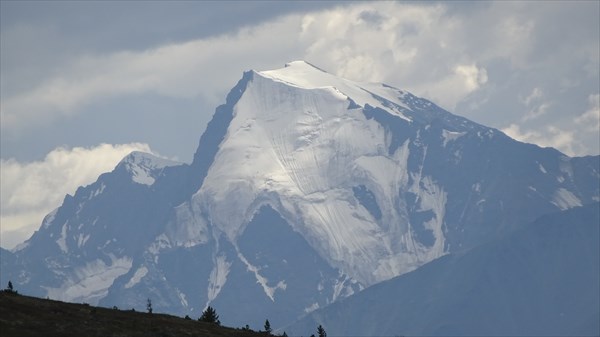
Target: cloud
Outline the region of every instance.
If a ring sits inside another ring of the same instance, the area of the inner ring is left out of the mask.
[[[152,95],[163,98],[183,99],[198,98],[212,107],[222,103],[226,93],[240,77],[243,70],[276,68],[293,59],[304,59],[330,72],[359,81],[380,81],[412,92],[479,123],[499,128],[517,124],[524,133],[547,134],[556,125],[568,125],[575,143],[585,143],[584,148],[597,150],[597,146],[580,137],[587,123],[573,123],[579,112],[587,110],[587,102],[581,102],[581,92],[598,92],[599,55],[597,22],[598,2],[563,3],[489,2],[464,7],[459,3],[353,2],[325,10],[284,15],[228,33],[210,37],[175,39],[129,50],[77,53],[40,77],[29,74],[36,81],[5,89],[11,82],[2,77],[0,108],[2,134],[22,135],[53,120],[59,120],[92,111],[92,107],[126,96],[137,97]],[[51,39],[60,32],[44,35]]]
[[[243,28],[235,33],[171,44],[140,51],[125,51],[81,56],[32,87],[16,93],[5,94],[1,102],[2,129],[19,129],[81,112],[90,104],[118,96],[148,93],[177,98],[203,97],[216,105],[221,102],[225,93],[248,67],[256,69],[268,69],[281,66],[285,61],[304,58],[338,75],[361,81],[379,81],[396,84],[434,99],[440,104],[452,110],[457,102],[487,82],[487,70],[462,50],[453,46],[454,42],[467,28],[463,22],[447,14],[444,6],[425,6],[382,2],[378,3],[358,4],[313,13],[286,15],[259,25]]]
[[[588,132],[597,133],[600,129],[600,94],[593,94],[588,96],[589,108],[586,112],[576,118],[575,121],[577,124],[585,126],[584,130]]]
[[[344,77],[360,81],[383,82],[398,86],[424,96],[449,109],[454,109],[457,103],[487,82],[487,72],[462,46],[458,47],[460,38],[469,28],[465,21],[449,14],[446,5],[416,5],[385,2],[361,4],[345,8],[340,8],[306,15],[303,19],[300,41],[306,44],[306,57],[322,67]]]
[[[545,102],[536,106],[532,109],[527,112],[523,118],[523,121],[527,121],[536,119],[542,116],[548,112],[550,107],[551,107],[551,103],[549,102]]]
[[[546,126],[543,131],[529,130],[521,130],[520,126],[516,124],[511,124],[510,126],[501,130],[510,137],[519,141],[523,142],[536,144],[542,147],[553,147],[570,156],[576,155],[582,151],[583,145],[579,142],[575,140],[574,132],[563,130],[554,126]]]
[[[0,245],[5,248],[11,248],[28,238],[34,231],[38,229],[44,216],[60,205],[66,194],[73,194],[78,187],[87,185],[95,181],[100,174],[111,171],[122,158],[133,151],[152,152],[148,144],[136,143],[115,145],[103,144],[90,148],[77,147],[73,148],[58,148],[47,154],[44,160],[27,163],[22,163],[12,159],[0,159],[1,200],[0,205],[1,214],[0,219],[1,226]]]
[[[248,65],[263,66],[274,60],[286,59],[269,48],[254,48],[258,46],[265,46],[272,42],[272,30],[287,35],[293,35],[294,26],[280,21],[274,21],[263,25],[242,30],[236,34],[167,45],[143,51],[126,51],[111,53],[104,55],[87,55],[78,59],[61,71],[59,75],[40,80],[40,84],[30,89],[3,98],[1,105],[2,129],[26,128],[32,124],[40,124],[52,119],[80,112],[88,105],[98,101],[111,99],[117,96],[149,93],[176,98],[189,98],[201,95],[216,105],[222,101],[226,89],[232,87]],[[297,55],[294,42],[281,39],[276,43],[282,49]],[[253,60],[242,65],[236,55],[245,55]]]
[[[533,103],[543,97],[543,92],[539,87],[535,87],[529,95],[523,99],[522,98],[522,102],[527,106],[529,106]]]

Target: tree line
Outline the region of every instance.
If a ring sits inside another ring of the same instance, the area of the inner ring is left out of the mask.
[[[202,312],[202,315],[198,319],[199,322],[214,324],[220,326],[221,324],[219,317],[215,309],[209,306]],[[267,334],[272,336],[272,330],[271,325],[268,319],[266,319],[264,325],[264,330],[259,331]],[[327,337],[327,334],[324,328],[320,324],[317,328],[317,337]],[[12,282],[9,279],[7,287],[4,290],[4,292],[19,294],[14,289]],[[148,297],[146,304],[146,309],[149,314],[153,313],[152,301]],[[248,325],[241,328],[241,330],[252,331]],[[281,337],[287,337],[287,333],[284,331]],[[192,320],[187,314],[185,317],[186,320]],[[112,308],[117,310],[119,309],[115,306]],[[315,337],[314,333],[310,337]]]

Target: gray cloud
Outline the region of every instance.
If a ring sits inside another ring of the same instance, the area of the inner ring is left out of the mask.
[[[383,2],[379,3],[357,3],[318,11],[296,13],[309,8],[275,6],[275,10],[261,11],[263,3],[247,3],[255,8],[235,22],[236,30],[224,18],[238,10],[225,4],[202,4],[166,6],[161,2],[142,7],[134,4],[92,7],[76,3],[75,10],[90,17],[88,26],[77,20],[75,13],[58,25],[55,20],[19,20],[19,17],[54,17],[38,11],[3,21],[3,62],[29,65],[36,62],[15,56],[24,52],[12,54],[18,35],[28,41],[42,31],[42,46],[36,50],[33,43],[25,43],[24,49],[37,51],[46,48],[49,41],[58,41],[54,58],[61,59],[64,49],[70,51],[85,40],[73,56],[65,57],[69,62],[22,79],[27,85],[14,79],[3,71],[2,107],[4,131],[9,127],[21,135],[19,123],[28,127],[53,124],[56,118],[63,120],[96,108],[99,102],[149,94],[215,106],[245,68],[263,69],[277,67],[290,59],[305,58],[337,74],[359,80],[384,81],[430,98],[445,107],[482,123],[501,128],[517,123],[523,128],[543,127],[545,120],[572,128],[576,112],[587,108],[587,96],[598,94],[598,30],[597,3],[489,3],[472,6],[465,3],[409,4]],[[536,106],[522,106],[518,98],[528,96],[535,87],[541,90],[548,99]],[[96,23],[103,22],[115,12],[114,25],[97,29]],[[586,142],[580,153],[598,153],[598,147]],[[142,28],[147,30],[152,39],[138,37]],[[261,23],[264,19],[282,13],[293,13]],[[66,32],[78,25],[85,27],[71,34]],[[203,125],[211,112],[210,108],[199,124]],[[108,43],[93,34],[106,34]],[[196,23],[191,18],[195,12],[201,12]],[[18,144],[13,137],[4,143]],[[4,146],[3,153],[15,153]],[[127,24],[134,26],[131,30],[123,29]],[[27,71],[13,71],[20,76]],[[20,69],[3,65],[3,69]],[[137,9],[139,16],[131,16]],[[27,80],[37,75],[36,81]]]

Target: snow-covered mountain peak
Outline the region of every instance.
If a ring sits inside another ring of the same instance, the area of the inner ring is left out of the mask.
[[[323,71],[305,62],[293,62],[281,69],[254,73],[232,109],[233,116],[202,186],[191,201],[202,213],[211,214],[211,223],[235,245],[256,212],[266,204],[279,212],[296,231],[302,233],[308,241],[329,263],[363,284],[369,285],[415,268],[419,265],[444,254],[444,238],[442,230],[446,192],[430,178],[423,175],[408,179],[409,137],[416,137],[416,130],[408,131],[412,122],[402,111],[412,112],[402,104],[402,91],[379,84],[363,84],[341,78]],[[403,206],[395,201],[398,191],[419,195],[419,209],[432,215],[426,230],[431,232],[431,240],[425,245],[413,239]],[[383,121],[375,120],[374,115],[391,117],[407,131],[396,140]],[[372,207],[367,203],[366,198],[374,201]]]
[[[369,83],[357,82],[342,78],[327,72],[305,61],[295,61],[286,64],[283,68],[273,70],[256,72],[258,75],[299,88],[308,89],[331,88],[345,96],[361,107],[368,105],[383,109],[395,115],[398,115],[407,120],[411,119],[403,114],[401,110],[411,110],[404,102],[403,98],[407,93],[392,87],[378,83]]]
[[[337,77],[303,61],[296,61],[279,70],[245,72],[208,124],[190,166],[140,152],[132,152],[111,172],[101,175],[95,183],[78,188],[75,194],[66,196],[61,206],[45,218],[39,230],[18,251],[1,253],[0,284],[11,280],[27,294],[64,300],[140,309],[150,297],[157,312],[196,315],[208,305],[219,308],[227,325],[261,325],[266,317],[281,325],[384,280],[409,272],[447,253],[460,253],[506,234],[545,213],[600,200],[598,187],[599,157],[569,158],[556,151],[516,142],[500,132],[451,114],[427,100],[382,84],[362,83]]]
[[[155,179],[162,169],[166,167],[180,165],[180,163],[153,155],[148,153],[137,151],[133,151],[122,159],[117,166],[117,168],[122,167],[128,172],[131,173],[132,180],[137,183],[147,185],[151,185],[154,183]]]

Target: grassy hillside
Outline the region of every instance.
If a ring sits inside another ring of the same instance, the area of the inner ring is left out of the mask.
[[[74,336],[146,336],[181,336],[248,337],[267,336],[266,334],[229,328],[168,315],[103,308],[80,304],[69,303],[26,296],[0,291],[0,335],[4,337],[13,336]]]

